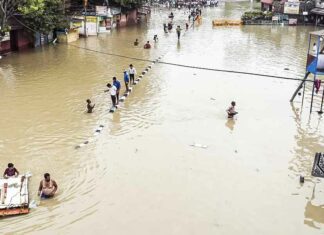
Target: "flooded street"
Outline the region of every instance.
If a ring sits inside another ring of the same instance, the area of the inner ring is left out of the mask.
[[[301,96],[292,106],[288,101],[298,85],[297,81],[194,69],[157,63],[135,88],[129,97],[114,114],[109,113],[111,102],[109,95],[103,92],[114,75],[122,82],[123,71],[132,63],[140,73],[150,62],[107,55],[109,53],[150,60],[163,55],[162,61],[177,64],[282,76],[302,79],[305,71],[308,32],[316,30],[312,27],[250,26],[213,28],[211,21],[216,18],[238,19],[244,11],[251,7],[249,2],[223,3],[217,8],[203,9],[202,24],[189,29],[177,44],[176,33],[163,34],[163,26],[170,11],[154,9],[147,23],[80,40],[69,45],[61,44],[11,55],[0,61],[0,145],[1,169],[5,169],[8,162],[13,162],[20,172],[31,172],[30,198],[40,204],[27,215],[0,219],[0,234],[139,234],[143,235],[208,234],[284,234],[324,234],[324,183],[322,179],[311,177],[314,154],[324,150],[324,129],[322,119],[318,114],[320,98],[316,96],[313,115],[309,115],[311,83],[306,89],[304,105],[301,109]],[[58,182],[59,191],[53,200],[39,201],[37,196],[38,184],[46,171]],[[239,114],[235,120],[228,120],[225,111],[232,100],[236,101]],[[188,16],[183,10],[174,10],[174,22],[183,28]],[[142,50],[142,44],[148,40],[152,41],[154,33],[159,35],[159,42],[153,45],[151,50]],[[84,113],[88,97],[97,105],[93,114]],[[90,139],[90,143],[78,149],[74,147]],[[193,143],[206,144],[207,148],[192,147]],[[99,125],[105,126],[99,135],[94,134]],[[299,185],[299,175],[305,176],[305,184]],[[141,43],[136,49],[132,44],[137,37]]]

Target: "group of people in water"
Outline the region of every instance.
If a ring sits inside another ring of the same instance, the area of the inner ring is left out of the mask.
[[[191,17],[193,18],[193,24],[196,20],[200,20],[202,12],[201,13],[201,9],[197,8],[197,9],[191,11],[188,18],[189,22],[186,22],[185,27],[187,31],[189,29],[189,25]],[[174,15],[172,11],[169,16],[170,22],[169,20],[168,24],[164,23],[163,26],[164,32],[167,33],[172,30],[173,26],[173,23]],[[181,28],[179,24],[176,29],[177,36],[178,40],[180,40],[182,28]],[[151,49],[151,46],[150,41],[147,41],[144,45],[144,49]],[[158,36],[156,33],[153,38],[153,40],[156,44],[158,41]],[[134,42],[134,46],[138,46],[139,44],[139,42],[137,38]]]
[[[144,45],[144,49],[150,49],[151,47],[151,45],[149,41],[147,41]],[[134,42],[134,46],[138,46],[139,44],[139,42],[137,38]],[[153,41],[154,40],[156,43],[158,40],[157,35],[154,35]]]
[[[144,45],[144,49],[150,49],[151,47],[150,41],[147,41]],[[156,33],[153,38],[153,40],[156,44],[157,43],[159,39],[158,40],[158,36]],[[139,44],[139,42],[137,38],[134,42],[134,46],[138,46]]]
[[[118,81],[116,77],[113,77],[113,80],[112,84],[110,83],[107,84],[108,89],[103,92],[110,92],[110,94],[112,102],[112,107],[117,108],[117,107],[119,103],[119,96],[121,88],[121,84],[119,80]],[[128,70],[124,70],[124,83],[126,88],[125,92],[126,94],[129,90],[129,83],[134,84],[134,79],[136,74],[136,70],[132,64],[131,63]],[[235,101],[232,101],[230,106],[226,110],[228,118],[230,119],[234,118],[234,116],[238,114],[235,109],[236,103]],[[86,103],[87,101],[87,113],[92,113],[95,106],[95,104],[91,104],[91,100],[87,98]],[[9,170],[9,164],[8,167],[9,171],[14,172],[14,169],[10,168]],[[20,173],[17,170],[18,174]]]
[[[119,103],[119,96],[121,88],[121,84],[119,80],[115,77],[113,77],[113,82],[106,85],[108,89],[103,92],[109,92],[110,94],[111,99],[112,103],[112,107],[117,108],[117,107]],[[130,64],[128,69],[124,70],[123,75],[125,87],[126,88],[125,92],[126,94],[129,90],[129,84],[134,85],[136,71],[135,67],[131,64]],[[226,110],[228,118],[230,119],[234,118],[234,116],[238,114],[235,109],[236,103],[235,101],[232,101],[230,107]],[[198,17],[202,15],[201,9],[197,8],[198,9],[192,10],[189,16],[189,22],[191,17]],[[87,101],[87,113],[92,113],[95,107],[95,104],[92,104],[91,100],[87,98],[86,103]],[[180,39],[181,33],[181,28],[179,24],[176,29],[178,40]],[[144,46],[144,49],[150,49],[151,47],[150,43],[148,40]],[[156,42],[158,41],[158,36],[156,33],[153,38],[153,41]],[[138,46],[139,45],[139,41],[137,38],[134,42],[134,46]],[[170,19],[171,17],[171,23],[174,17],[174,14],[171,12],[169,16]],[[190,24],[186,23],[186,29],[188,29],[189,25]],[[166,30],[166,23],[165,25],[164,23],[164,30]],[[169,30],[170,28],[171,27],[167,27]]]
[[[197,8],[190,11],[188,18],[188,22],[186,22],[185,27],[187,31],[189,28],[189,24],[191,20],[192,17],[193,21],[192,25],[194,25],[195,21],[201,22],[201,16],[202,12],[200,8]],[[169,16],[169,20],[168,24],[164,23],[163,26],[164,32],[167,33],[171,31],[173,27],[173,23],[174,15],[172,11]],[[181,32],[182,29],[181,28],[179,24],[176,29],[176,33],[177,33],[178,40],[180,40]]]
[[[106,85],[108,89],[103,92],[109,92],[110,94],[111,99],[112,103],[112,107],[117,108],[117,107],[119,103],[119,97],[120,91],[122,86],[120,81],[115,77],[113,77],[112,82],[113,83],[109,83]],[[134,64],[130,64],[128,69],[125,69],[123,73],[123,77],[125,86],[125,93],[129,92],[130,90],[130,85],[134,85],[135,83],[135,76],[137,73],[136,68],[132,65]],[[86,103],[87,101],[87,113],[92,113],[94,109],[95,105],[96,104],[92,104],[91,100],[87,98]]]
[[[43,199],[45,199],[52,198],[55,194],[58,188],[58,186],[56,182],[50,178],[50,174],[49,173],[45,173],[44,175],[44,179],[40,181],[39,187],[38,190],[38,196],[39,196]],[[17,177],[19,176],[19,172],[15,167],[13,163],[8,163],[8,167],[5,170],[3,176],[3,178],[8,179],[13,177]]]
[[[38,189],[38,196],[44,199],[52,198],[58,190],[58,186],[55,180],[51,179],[50,174],[45,172],[44,177],[45,178],[40,181]],[[113,77],[112,82],[106,85],[108,89],[103,92],[109,92],[112,102],[112,106],[116,108],[119,103],[119,96],[122,86],[120,81],[115,77]],[[134,85],[135,80],[135,76],[137,72],[134,66],[130,64],[128,69],[123,70],[123,78],[126,90],[125,91],[126,94],[130,90],[130,85]],[[4,170],[3,178],[7,179],[13,177],[19,177],[19,171],[15,167],[13,163],[8,163],[8,167]],[[233,117],[239,113],[235,111],[236,101],[232,101],[230,107],[226,111],[229,118],[235,118]],[[86,102],[87,113],[93,113],[95,106],[90,99],[87,99]],[[172,30],[172,21],[174,17],[172,11],[169,17],[171,21],[168,25],[164,24],[164,30]],[[189,22],[191,17],[196,17],[201,15],[201,10],[196,9],[196,11],[192,11],[189,17]],[[176,30],[179,41],[181,33],[182,28],[178,25]],[[148,40],[144,46],[144,49],[150,49],[151,47],[150,43]],[[134,43],[134,46],[138,46],[140,44],[137,38]],[[153,39],[156,43],[158,40],[158,36],[154,35]],[[186,23],[186,28],[187,30],[190,24]]]

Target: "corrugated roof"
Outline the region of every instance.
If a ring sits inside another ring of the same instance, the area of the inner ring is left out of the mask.
[[[324,36],[324,30],[322,30],[318,31],[310,32],[311,35],[322,36]],[[323,10],[324,10],[324,9],[323,8]]]
[[[315,8],[311,10],[311,13],[318,15],[324,15],[324,9],[322,8]]]

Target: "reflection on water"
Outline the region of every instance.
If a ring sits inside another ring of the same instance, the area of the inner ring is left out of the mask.
[[[233,119],[228,119],[226,123],[225,122],[226,127],[228,127],[232,132],[234,130],[235,122],[235,120]]]
[[[306,204],[305,209],[305,219],[304,223],[309,226],[319,229],[323,228],[324,220],[324,205],[322,200],[324,193],[324,188],[321,184],[321,180],[315,178],[311,176],[311,170],[312,170],[315,153],[323,151],[323,133],[320,127],[322,117],[318,117],[314,118],[313,116],[309,115],[309,110],[301,109],[295,107],[292,103],[291,107],[294,114],[294,118],[297,128],[297,132],[295,136],[296,144],[297,144],[294,151],[296,157],[292,159],[290,163],[290,169],[298,175],[302,175],[307,177],[313,188],[312,192],[308,192],[309,195],[311,195]],[[316,190],[316,187],[319,183],[320,190]],[[312,118],[316,119],[318,121],[312,122],[311,121]]]
[[[313,227],[317,229],[321,229],[323,224],[324,224],[324,215],[323,217],[324,209],[324,204],[317,204],[319,203],[314,201],[316,197],[318,197],[323,196],[324,194],[323,192],[317,193],[317,194],[315,198],[316,185],[314,185],[311,198],[307,203],[305,209],[305,219],[304,223],[309,226]]]
[[[31,198],[39,202],[36,192],[43,173],[49,172],[58,183],[59,191],[54,200],[43,201],[28,215],[2,220],[1,233],[53,233],[76,234],[82,233],[115,234],[290,234],[320,234],[316,228],[324,228],[322,182],[310,176],[314,153],[323,150],[324,141],[322,119],[316,114],[309,116],[310,84],[306,86],[304,107],[301,107],[301,97],[297,97],[295,105],[291,107],[288,101],[298,82],[206,71],[156,64],[127,99],[114,114],[109,113],[110,97],[104,92],[106,83],[116,76],[121,82],[124,69],[132,62],[139,73],[149,64],[145,62],[110,56],[67,45],[57,45],[11,55],[1,61],[0,76],[0,142],[1,168],[8,162],[14,162],[20,172],[32,171],[33,175],[30,185]],[[174,30],[167,34],[162,31],[170,11],[154,9],[146,24],[113,31],[112,33],[78,40],[74,45],[103,52],[119,54],[151,60],[165,54],[163,61],[191,65],[303,78],[308,33],[313,27],[250,26],[234,27],[212,27],[211,21],[216,18],[239,18],[243,11],[252,7],[250,2],[233,3],[223,2],[218,8],[203,9],[203,22],[183,34],[180,43]],[[226,118],[225,107],[232,100],[240,101],[240,114],[237,121]],[[185,28],[188,12],[175,9],[175,24]],[[89,115],[84,113],[87,97],[96,103],[95,113]],[[143,44],[156,34],[160,37],[151,50],[143,50]],[[208,145],[207,149],[187,147],[194,141]],[[307,180],[303,186],[298,186],[298,175],[304,175]],[[73,148],[88,139],[94,140],[80,149]],[[98,125],[105,125],[100,134],[94,135]],[[314,110],[319,109],[320,99],[316,96]],[[132,45],[136,37],[141,42],[137,48]],[[290,196],[296,192],[299,196]]]

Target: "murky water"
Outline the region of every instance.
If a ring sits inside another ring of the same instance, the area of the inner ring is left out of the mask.
[[[53,200],[44,201],[28,215],[1,219],[0,233],[31,234],[95,234],[322,234],[324,226],[324,190],[323,181],[310,176],[315,151],[323,151],[324,143],[322,119],[315,112],[309,117],[310,91],[306,91],[306,100],[302,109],[300,96],[293,106],[288,102],[298,82],[252,76],[206,71],[159,64],[154,66],[119,110],[113,115],[109,113],[110,99],[103,91],[107,82],[116,74],[122,81],[122,71],[132,62],[140,73],[148,63],[93,52],[67,45],[57,45],[9,56],[1,61],[0,97],[2,105],[0,111],[0,151],[2,168],[12,161],[21,172],[31,171],[33,175],[30,184],[31,198],[37,201],[37,187],[43,173],[50,172],[59,185],[59,192]],[[212,28],[211,20],[218,17],[238,19],[243,11],[250,8],[250,3],[238,3],[222,3],[219,8],[204,9],[202,24],[189,29],[178,44],[175,33],[164,35],[162,27],[169,13],[164,10],[154,10],[146,25],[124,29],[105,35],[80,40],[73,45],[103,52],[120,54],[152,60],[164,53],[163,61],[181,64],[303,78],[308,32],[315,29],[311,27],[285,27],[257,26]],[[160,41],[150,50],[132,47],[132,42],[137,38],[142,42],[152,39],[158,33]],[[233,121],[227,121],[225,110],[232,100],[236,100],[239,117]],[[97,105],[92,115],[84,114],[86,98],[91,98]],[[175,21],[182,26],[188,17],[183,11],[175,11]],[[88,139],[92,142],[78,150],[74,147]],[[207,149],[191,147],[194,142],[208,145]],[[100,135],[93,135],[100,124],[105,126]],[[299,185],[299,175],[306,175],[305,185]],[[319,110],[319,97],[316,97],[315,111]]]

